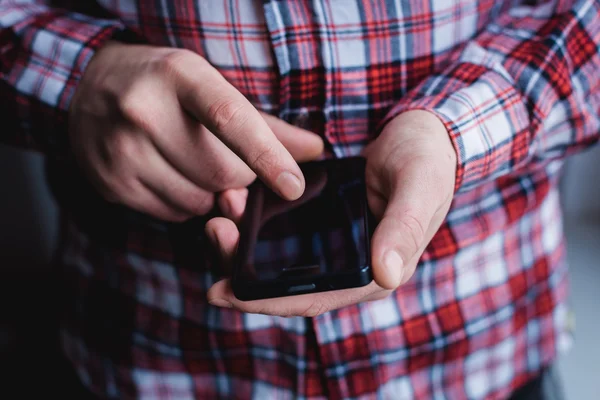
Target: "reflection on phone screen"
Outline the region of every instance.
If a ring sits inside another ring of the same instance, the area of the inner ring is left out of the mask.
[[[258,181],[250,189],[248,205],[249,209],[245,221],[247,229],[243,231],[241,241],[246,245],[242,247],[242,268],[239,272],[241,279],[252,280],[267,280],[290,277],[299,277],[335,273],[350,269],[357,269],[366,265],[366,206],[364,174],[364,164],[358,161],[348,162],[308,163],[303,168],[306,181],[306,190],[301,198],[291,202],[282,199]]]

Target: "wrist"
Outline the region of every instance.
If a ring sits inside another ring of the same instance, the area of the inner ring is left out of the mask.
[[[412,109],[403,112],[397,115],[388,122],[384,128],[384,132],[394,132],[393,135],[404,135],[406,141],[425,141],[430,144],[431,150],[435,150],[444,156],[444,162],[456,169],[458,157],[455,149],[452,143],[449,132],[444,122],[436,113],[423,109]]]
[[[436,169],[443,170],[444,182],[448,182],[448,190],[453,193],[459,188],[458,181],[459,157],[443,119],[434,113],[424,109],[411,109],[402,112],[391,118],[383,128],[382,135],[389,136],[389,143],[409,149],[408,154],[414,158],[435,156]]]

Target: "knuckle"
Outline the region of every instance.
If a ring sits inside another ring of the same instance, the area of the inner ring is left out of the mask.
[[[279,312],[278,315],[279,317],[286,318],[290,318],[295,317],[295,315],[291,309],[284,309],[284,310]]]
[[[124,122],[132,125],[144,131],[149,132],[155,131],[154,126],[156,121],[158,121],[156,112],[158,105],[156,98],[165,95],[159,90],[157,90],[157,86],[149,80],[142,79],[134,82],[121,93],[116,101],[117,112]]]
[[[237,175],[233,169],[226,166],[221,165],[216,167],[211,175],[210,180],[211,185],[217,190],[220,191],[233,188],[237,180]]]
[[[401,224],[404,229],[403,229],[411,243],[414,249],[418,249],[424,240],[425,236],[425,230],[423,225],[421,221],[411,213],[406,213],[399,220],[399,224]]]
[[[191,51],[187,49],[176,49],[176,50],[167,52],[158,59],[156,65],[158,73],[168,76],[177,76],[181,73],[182,69],[193,57],[202,59],[196,55]]]
[[[251,165],[256,169],[260,170],[267,171],[272,169],[276,163],[277,156],[277,152],[274,146],[268,144],[261,147],[259,151],[251,159]]]
[[[131,87],[126,90],[119,98],[117,102],[118,111],[122,117],[126,120],[134,122],[142,119],[145,113],[145,109],[144,103],[147,101],[143,99],[146,96],[140,96],[137,89],[135,87]]]
[[[108,145],[109,149],[108,150],[112,159],[117,163],[115,164],[122,165],[126,161],[131,160],[138,156],[138,144],[133,136],[125,133],[115,133],[112,137]]]
[[[328,308],[326,304],[322,302],[318,301],[313,301],[301,314],[302,316],[309,317],[315,317],[320,315],[328,311]]]
[[[228,130],[232,130],[244,124],[247,119],[247,117],[244,112],[244,104],[234,99],[226,98],[214,102],[208,109],[207,114],[210,123],[217,132],[223,132]]]

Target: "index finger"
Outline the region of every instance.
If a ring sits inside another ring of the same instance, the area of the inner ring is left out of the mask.
[[[177,95],[182,106],[224,143],[248,165],[264,183],[286,200],[294,200],[300,197],[304,191],[305,183],[301,170],[292,156],[277,138],[261,115],[243,95],[236,89],[215,69],[199,56],[198,62],[188,66],[182,64],[179,68],[182,73],[182,81],[177,83]]]
[[[263,216],[262,220],[263,224],[275,216],[298,207],[310,201],[320,194],[326,186],[328,177],[325,171],[321,170],[315,171],[308,171],[305,177],[306,184],[304,192],[300,198],[292,201],[285,201],[279,200],[273,196],[268,196],[263,202]]]

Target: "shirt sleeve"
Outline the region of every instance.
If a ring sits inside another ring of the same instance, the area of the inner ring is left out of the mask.
[[[554,0],[535,5],[522,5],[513,7],[495,22],[488,25],[474,38],[452,54],[451,61],[443,70],[430,76],[408,92],[390,111],[383,124],[398,114],[411,109],[420,109],[432,112],[445,124],[457,154],[458,162],[455,190],[467,190],[485,181],[509,174],[518,174],[587,147],[598,141],[600,129],[600,2],[596,0]]]
[[[0,143],[41,151],[52,158],[63,158],[67,151],[67,111],[76,86],[95,50],[124,28],[118,20],[96,19],[87,15],[51,7],[48,0],[0,0],[0,123]]]

